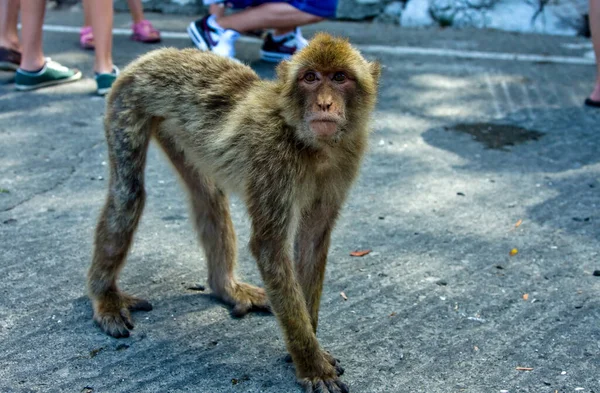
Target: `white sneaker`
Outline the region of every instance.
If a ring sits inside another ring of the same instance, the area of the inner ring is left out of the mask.
[[[235,58],[235,42],[240,35],[237,31],[228,29],[220,29],[212,26],[209,22],[210,18],[214,19],[214,15],[208,15],[203,18],[190,23],[187,29],[189,37],[200,50],[206,51],[210,51],[222,56],[231,58]]]
[[[289,59],[295,53],[308,45],[308,41],[303,37],[299,28],[296,28],[294,32],[289,34],[282,38],[275,40],[270,32],[266,37],[260,51],[261,59],[270,62],[277,62]]]

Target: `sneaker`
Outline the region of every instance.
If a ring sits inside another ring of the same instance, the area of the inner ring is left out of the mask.
[[[288,59],[296,52],[308,45],[308,41],[303,37],[299,28],[296,28],[295,31],[277,39],[275,39],[271,33],[266,36],[262,47],[260,51],[261,59],[270,62],[277,62]]]
[[[110,90],[114,82],[119,74],[119,69],[113,65],[113,71],[110,73],[96,73],[95,78],[97,85],[97,94],[101,96],[106,95]]]
[[[214,15],[208,15],[203,18],[190,23],[187,29],[189,37],[200,50],[212,52],[225,57],[235,58],[235,42],[240,35],[237,31],[229,29],[221,29],[214,26]]]
[[[46,57],[46,62],[40,71],[32,73],[19,68],[16,73],[15,80],[15,86],[17,90],[25,91],[55,85],[73,82],[81,79],[82,75],[80,71],[76,69],[70,69]]]
[[[8,48],[4,47],[0,47],[0,70],[7,71],[16,71],[19,67],[21,59],[21,53],[15,50]]]

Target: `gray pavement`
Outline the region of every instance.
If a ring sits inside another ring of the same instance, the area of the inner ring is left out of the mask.
[[[600,268],[600,111],[581,106],[594,81],[594,66],[389,54],[370,50],[369,57],[380,59],[385,66],[368,157],[334,234],[322,305],[319,335],[322,344],[341,360],[352,392],[379,393],[600,392],[600,278],[592,274]],[[186,289],[205,282],[206,268],[189,221],[185,197],[164,157],[152,147],[147,170],[147,206],[120,286],[153,302],[154,311],[135,314],[136,327],[130,338],[117,340],[104,335],[93,325],[84,283],[91,252],[93,228],[105,195],[107,171],[102,122],[104,99],[93,96],[92,53],[79,50],[77,34],[46,33],[46,53],[60,62],[83,69],[86,78],[78,83],[26,93],[14,92],[9,73],[0,75],[0,219],[0,392],[299,392],[291,366],[283,361],[285,350],[276,322],[271,315],[254,314],[238,321],[207,293]],[[490,31],[393,28],[371,24],[327,23],[318,28],[349,35],[356,44],[416,46],[468,50],[582,56],[589,41],[580,38],[527,35]],[[239,240],[239,275],[258,285],[261,280],[246,245],[250,228],[242,205],[234,198],[233,213]],[[122,66],[152,47],[115,36],[115,63]],[[264,77],[273,78],[273,66],[258,61],[258,44],[245,42],[239,44],[239,56]],[[78,26],[82,17],[79,11],[49,11],[48,24]],[[151,15],[161,29],[183,32],[188,21],[183,17]],[[190,47],[185,39],[164,39],[164,46]],[[348,256],[351,251],[371,248],[371,254],[360,258]],[[128,15],[118,14],[115,26],[128,27]]]

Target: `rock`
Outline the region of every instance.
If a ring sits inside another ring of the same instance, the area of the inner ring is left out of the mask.
[[[336,15],[336,19],[355,20],[360,20],[373,18],[382,13],[385,4],[383,0],[341,0],[338,4]]]
[[[576,35],[577,29],[566,25],[558,15],[560,10],[570,2],[570,0],[558,0],[558,4],[546,5],[541,12],[537,13],[537,7],[521,0],[500,0],[489,14],[489,19],[485,27],[518,32],[530,32],[560,35]]]
[[[402,13],[401,18],[401,25],[409,27],[420,27],[433,25],[435,22],[430,13],[429,8],[429,0],[409,0],[406,4],[406,6]]]
[[[403,3],[399,1],[394,1],[387,5],[384,9],[383,13],[381,14],[375,19],[377,22],[386,23],[400,24],[401,20],[401,17],[403,9]]]

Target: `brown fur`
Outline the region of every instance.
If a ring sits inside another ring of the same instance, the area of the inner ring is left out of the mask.
[[[357,174],[367,143],[369,118],[374,106],[380,69],[378,63],[368,63],[347,41],[320,33],[290,61],[279,64],[277,81],[263,81],[248,67],[212,54],[189,50],[161,49],[141,57],[125,69],[114,85],[107,101],[105,128],[109,150],[110,178],[108,197],[97,226],[93,259],[88,276],[88,286],[94,309],[94,319],[105,332],[116,337],[128,336],[133,325],[130,310],[151,310],[151,303],[120,292],[116,283],[144,206],[144,172],[146,152],[150,139],[154,138],[166,153],[188,188],[197,232],[207,257],[210,288],[224,301],[234,306],[234,314],[243,315],[253,307],[272,308],[280,323],[300,381],[308,392],[345,392],[348,388],[338,378],[341,371],[334,358],[322,349],[316,338],[319,306],[330,238],[338,213]],[[235,276],[236,240],[229,212],[227,192],[236,192],[245,200],[252,223],[251,250],[257,261],[267,291],[241,282]],[[313,83],[311,71],[320,78]]]

